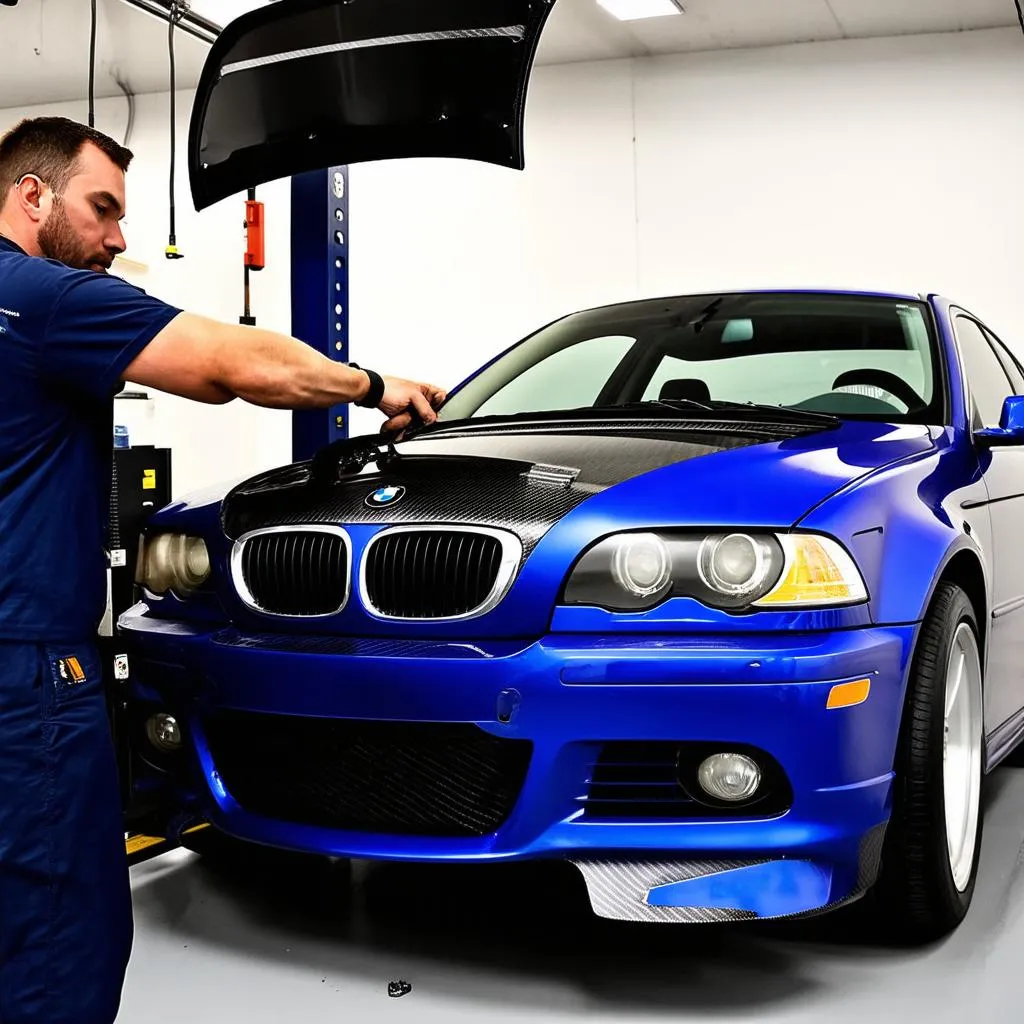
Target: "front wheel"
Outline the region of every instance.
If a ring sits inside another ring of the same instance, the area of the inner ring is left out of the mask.
[[[896,759],[893,810],[883,852],[881,874],[874,896],[883,919],[908,941],[925,942],[944,937],[964,918],[973,896],[980,853],[983,817],[981,795],[983,771],[983,674],[975,611],[965,592],[953,583],[942,583],[938,589],[922,628],[913,659]]]

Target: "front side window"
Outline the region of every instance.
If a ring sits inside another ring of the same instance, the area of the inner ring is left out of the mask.
[[[1008,348],[999,338],[986,328],[982,329],[992,346],[1004,370],[1011,382],[1015,394],[1024,396],[1024,373],[1017,358],[1012,354]]]
[[[1015,391],[978,323],[959,315],[954,323],[964,363],[968,388],[974,403],[976,426],[999,426],[1004,400]]]
[[[500,358],[454,395],[441,413],[441,420],[579,408],[617,406],[642,402],[673,402],[692,410],[692,403],[750,403],[889,422],[944,422],[945,402],[936,344],[926,304],[885,298],[821,294],[745,293],[688,297],[627,303],[574,314],[541,330]]]

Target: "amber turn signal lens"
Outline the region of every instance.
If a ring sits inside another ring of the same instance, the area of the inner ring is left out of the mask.
[[[833,686],[828,697],[827,708],[834,709],[855,706],[866,701],[870,691],[870,679],[864,679]]]
[[[850,556],[834,541],[829,538],[806,535],[781,535],[780,539],[786,554],[786,571],[777,586],[754,605],[766,607],[826,607],[830,605],[854,603],[866,600],[867,594],[862,577]]]

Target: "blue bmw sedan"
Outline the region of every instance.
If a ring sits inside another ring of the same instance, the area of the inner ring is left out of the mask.
[[[147,768],[136,784],[164,794],[240,840],[339,857],[448,862],[558,857],[579,868],[595,915],[646,922],[707,922],[796,917],[833,910],[868,893],[886,928],[921,942],[950,932],[970,906],[982,842],[982,780],[1024,737],[1024,560],[1018,536],[1024,489],[1024,371],[1010,350],[976,317],[936,296],[751,291],[651,299],[577,312],[543,328],[497,357],[452,391],[436,423],[393,439],[358,437],[220,492],[177,501],[152,519],[138,558],[139,603],[121,618],[122,643],[130,658],[134,743]]]

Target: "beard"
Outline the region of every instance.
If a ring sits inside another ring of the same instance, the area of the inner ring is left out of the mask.
[[[109,261],[107,254],[90,256],[70,223],[63,201],[58,198],[54,202],[50,215],[38,234],[38,243],[44,257],[58,261],[73,269],[88,270],[96,263],[106,265]]]

